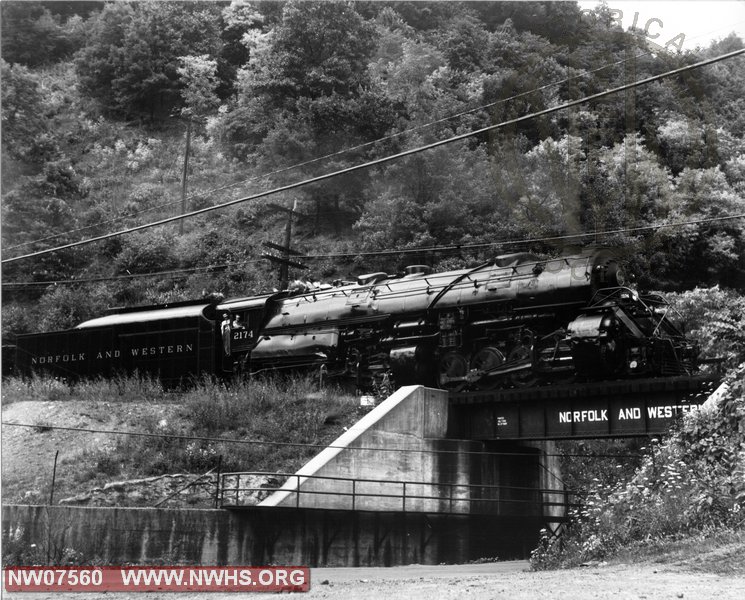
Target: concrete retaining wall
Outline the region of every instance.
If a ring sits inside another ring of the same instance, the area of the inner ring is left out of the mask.
[[[53,507],[10,505],[2,509],[2,538],[5,564],[44,564],[48,553],[54,563],[66,556],[74,555],[84,563],[96,561],[112,564],[179,565],[187,564],[226,565],[386,566],[417,563],[422,564],[456,563],[487,557],[524,558],[537,541],[538,521],[508,519],[499,517],[334,511],[255,507],[238,511],[187,509],[149,509],[57,506]]]

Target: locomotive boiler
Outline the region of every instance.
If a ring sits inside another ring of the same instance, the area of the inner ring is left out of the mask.
[[[86,322],[69,331],[19,336],[17,360],[23,372],[40,365],[39,347],[43,345],[44,365],[86,375],[108,375],[117,370],[147,372],[172,382],[206,373],[223,377],[291,369],[320,369],[330,376],[354,381],[359,390],[370,390],[415,383],[453,390],[532,386],[575,378],[593,379],[692,374],[696,367],[696,347],[673,325],[667,305],[660,296],[642,296],[624,285],[624,276],[615,259],[606,250],[590,250],[549,259],[526,253],[506,254],[471,269],[434,273],[417,264],[394,276],[381,272],[359,276],[356,282],[334,286],[315,286],[211,304],[197,303],[128,310]],[[88,362],[68,359],[76,353],[88,356]]]

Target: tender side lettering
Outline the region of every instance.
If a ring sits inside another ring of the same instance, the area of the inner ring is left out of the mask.
[[[138,357],[188,353],[193,352],[194,344],[180,344],[176,345],[155,346],[130,349],[131,356]],[[31,357],[31,365],[52,365],[60,363],[70,363],[86,361],[86,353],[71,353],[67,354],[40,356]],[[96,360],[111,360],[120,359],[123,351],[111,349],[109,350],[100,350],[89,354]]]
[[[147,356],[152,356],[168,354],[178,354],[193,351],[193,344],[187,344],[183,345],[155,346],[139,348],[131,348],[131,355],[136,357]]]
[[[64,363],[83,361],[86,360],[85,353],[75,353],[73,354],[52,355],[46,356],[32,357],[31,362],[32,365],[38,365]]]

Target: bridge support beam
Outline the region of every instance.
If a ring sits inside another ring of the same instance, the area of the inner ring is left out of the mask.
[[[469,439],[492,440],[533,440],[645,436],[665,434],[681,415],[699,408],[719,382],[716,377],[700,376],[598,382],[537,388],[501,390],[451,395],[451,435]]]

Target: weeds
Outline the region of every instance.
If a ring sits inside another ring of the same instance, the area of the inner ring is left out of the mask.
[[[52,507],[40,507],[35,521],[32,526],[35,530],[29,531],[20,526],[8,533],[4,540],[2,559],[3,567],[19,565],[25,566],[48,565],[70,566],[75,565],[97,565],[102,563],[99,557],[86,556],[81,552],[69,546],[69,531],[73,526],[72,517],[56,512]]]
[[[81,401],[133,404],[130,417],[121,412],[128,429],[147,436],[117,435],[99,446],[82,451],[71,479],[75,488],[101,485],[113,478],[127,478],[177,473],[202,473],[219,467],[222,471],[294,471],[357,419],[357,399],[331,387],[319,389],[316,379],[297,376],[238,382],[227,384],[206,379],[185,391],[165,392],[157,381],[132,377],[70,384],[53,379],[37,377],[26,381],[10,378],[3,387],[3,393],[17,401]],[[47,419],[37,423],[39,432],[46,430],[55,423]],[[167,412],[160,410],[165,399],[170,407]],[[235,440],[223,443],[220,439]]]
[[[28,378],[11,377],[4,380],[2,387],[2,402],[6,405],[16,402],[41,401],[68,401],[72,400],[89,401],[111,400],[121,402],[162,402],[166,393],[160,383],[156,379],[145,377],[117,377],[109,379],[82,380],[75,382],[66,381],[44,375],[34,375]]]
[[[219,461],[223,470],[294,470],[319,450],[303,445],[324,445],[341,432],[341,422],[335,427],[325,424],[329,414],[343,414],[347,424],[354,420],[357,408],[356,400],[333,389],[319,390],[312,378],[296,377],[236,383],[228,386],[205,381],[184,395],[182,416],[193,424],[190,436],[219,437],[252,443],[227,443],[210,439],[196,440],[180,439],[176,437],[143,439],[141,443],[156,456],[147,469],[149,474],[160,474],[165,468],[195,472],[217,467]],[[164,423],[158,427],[162,433],[176,436],[185,434]],[[262,441],[279,443],[278,445],[257,443]]]
[[[729,392],[717,406],[688,414],[678,429],[663,442],[651,444],[641,464],[630,478],[610,483],[596,479],[584,493],[582,505],[571,514],[571,522],[565,533],[557,538],[543,531],[538,547],[531,554],[531,563],[534,569],[556,568],[576,565],[589,560],[603,560],[634,546],[656,544],[693,533],[706,534],[741,530],[745,522],[745,383],[742,378],[745,369],[741,368],[730,380]]]

